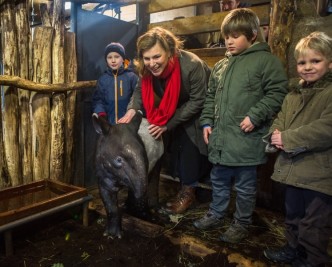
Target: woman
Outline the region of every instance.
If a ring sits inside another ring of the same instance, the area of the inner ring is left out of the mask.
[[[137,58],[135,63],[140,77],[136,88],[128,106],[128,110],[125,116],[118,121],[125,124],[130,121],[138,110],[143,111],[149,123],[149,132],[156,140],[163,135],[165,140],[172,140],[171,147],[176,148],[173,152],[171,160],[175,161],[176,171],[181,181],[181,190],[174,199],[166,204],[166,211],[173,213],[182,213],[192,206],[195,200],[195,188],[204,171],[209,172],[203,169],[208,165],[207,156],[207,149],[202,136],[202,131],[199,127],[199,117],[204,103],[208,77],[210,71],[206,64],[195,55],[182,49],[182,42],[171,32],[160,27],[155,27],[137,39]]]

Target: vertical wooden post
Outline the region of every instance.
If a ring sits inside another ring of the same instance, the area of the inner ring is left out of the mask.
[[[13,254],[13,249],[12,234],[11,230],[6,230],[4,233],[5,242],[5,246],[6,256],[12,256]]]
[[[74,131],[76,103],[76,98],[77,94],[76,90],[67,91],[66,104],[65,129],[65,153],[64,182],[68,183],[72,183],[72,179],[74,174],[73,160],[74,144]],[[71,32],[66,32],[65,37],[65,83],[73,82],[77,82],[77,70],[76,47],[76,42],[75,33]]]
[[[18,95],[17,88],[10,86],[3,86],[3,97],[4,95],[3,103],[1,103],[2,107],[3,138],[5,158],[8,169],[10,184],[14,186],[21,184],[22,178],[20,168],[19,142],[18,119]],[[13,2],[5,3],[1,14],[2,38],[5,44],[3,52],[3,71],[5,75],[17,75],[18,64],[17,47],[17,34],[15,24],[14,7]]]
[[[272,11],[270,17],[269,37],[268,40],[272,53],[279,57],[279,58],[287,69],[287,49],[290,43],[291,37],[292,27],[294,19],[295,11],[295,1],[283,0],[272,0]]]
[[[89,224],[88,209],[88,207],[89,201],[87,201],[83,203],[83,226],[87,227]]]
[[[32,122],[32,138],[33,170],[34,180],[49,178],[50,160],[50,95],[41,93],[32,93],[31,96]],[[52,42],[54,28],[50,27],[36,27],[34,31],[33,48],[33,62],[34,72],[33,81],[40,83],[51,83],[51,74]]]
[[[28,183],[33,181],[32,166],[32,149],[31,128],[30,107],[29,103],[30,99],[30,92],[27,90],[18,89],[19,103],[19,114],[20,152],[22,163],[22,183]],[[30,35],[30,30],[28,16],[28,11],[29,7],[26,2],[22,2],[17,4],[15,8],[16,24],[17,29],[18,49],[18,75],[22,78],[26,79],[30,79],[29,69]]]
[[[65,147],[65,116],[66,112],[65,95],[64,93],[57,93],[52,95],[51,122],[51,143],[50,166],[50,179],[57,180],[63,180],[64,159]],[[52,83],[64,83],[65,79],[64,72],[64,20],[63,16],[64,10],[64,1],[60,0],[55,0],[53,10],[53,19],[52,26],[55,28],[52,51]]]

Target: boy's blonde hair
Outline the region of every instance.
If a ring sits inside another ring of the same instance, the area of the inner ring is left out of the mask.
[[[332,38],[323,32],[321,32],[315,31],[300,40],[295,47],[294,56],[296,60],[302,55],[306,54],[307,50],[310,49],[315,51],[321,54],[325,57],[331,62],[332,62]]]
[[[140,76],[145,76],[148,72],[144,66],[143,57],[143,53],[150,49],[158,43],[159,43],[162,48],[168,53],[172,56],[176,55],[183,46],[183,42],[178,38],[171,32],[161,27],[154,27],[144,34],[138,38],[137,43],[137,57],[134,62],[137,70]]]
[[[235,33],[242,34],[249,40],[259,33],[260,22],[258,17],[252,10],[245,8],[239,8],[231,11],[224,19],[221,25],[221,33],[224,38]]]

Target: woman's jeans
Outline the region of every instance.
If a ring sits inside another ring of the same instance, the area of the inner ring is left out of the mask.
[[[236,192],[236,209],[234,215],[235,222],[245,225],[250,225],[252,222],[252,214],[254,210],[256,201],[257,173],[257,166],[225,166],[216,164],[212,167],[210,178],[211,176],[212,188],[213,189],[212,196],[212,201],[210,205],[210,209],[216,216],[220,218],[224,217],[227,211],[230,201],[232,187],[233,185]]]
[[[174,149],[172,156],[174,167],[173,167],[177,174],[172,176],[179,176],[182,185],[190,186],[194,187],[197,186],[199,181],[207,177],[208,177],[212,164],[208,161],[208,157],[201,154],[197,146],[193,143],[183,127],[178,127],[176,130],[176,138],[173,145]]]

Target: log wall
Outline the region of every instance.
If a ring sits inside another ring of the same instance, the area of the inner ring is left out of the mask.
[[[65,28],[63,16],[64,4],[62,0],[54,1],[54,8],[50,9],[44,8],[45,25],[33,28],[33,38],[30,30],[28,17],[30,13],[29,8],[31,1],[1,1],[0,13],[1,17],[1,44],[0,48],[4,79],[8,78],[11,81],[1,83],[2,97],[1,102],[4,108],[0,110],[0,189],[46,178],[63,181],[70,183],[73,179],[73,143],[74,115],[76,96],[76,91],[65,92],[67,88],[71,90],[76,79],[77,69],[75,43],[75,36],[71,32],[65,39]],[[43,85],[52,89],[43,90]],[[92,81],[89,86],[94,85],[96,81]],[[16,88],[19,83],[25,85]],[[36,84],[36,90],[30,88]],[[68,49],[66,50],[67,45],[65,40],[68,40]],[[63,91],[59,85],[63,83]],[[67,67],[65,76],[65,67],[67,63]],[[29,90],[22,89],[26,86]]]

